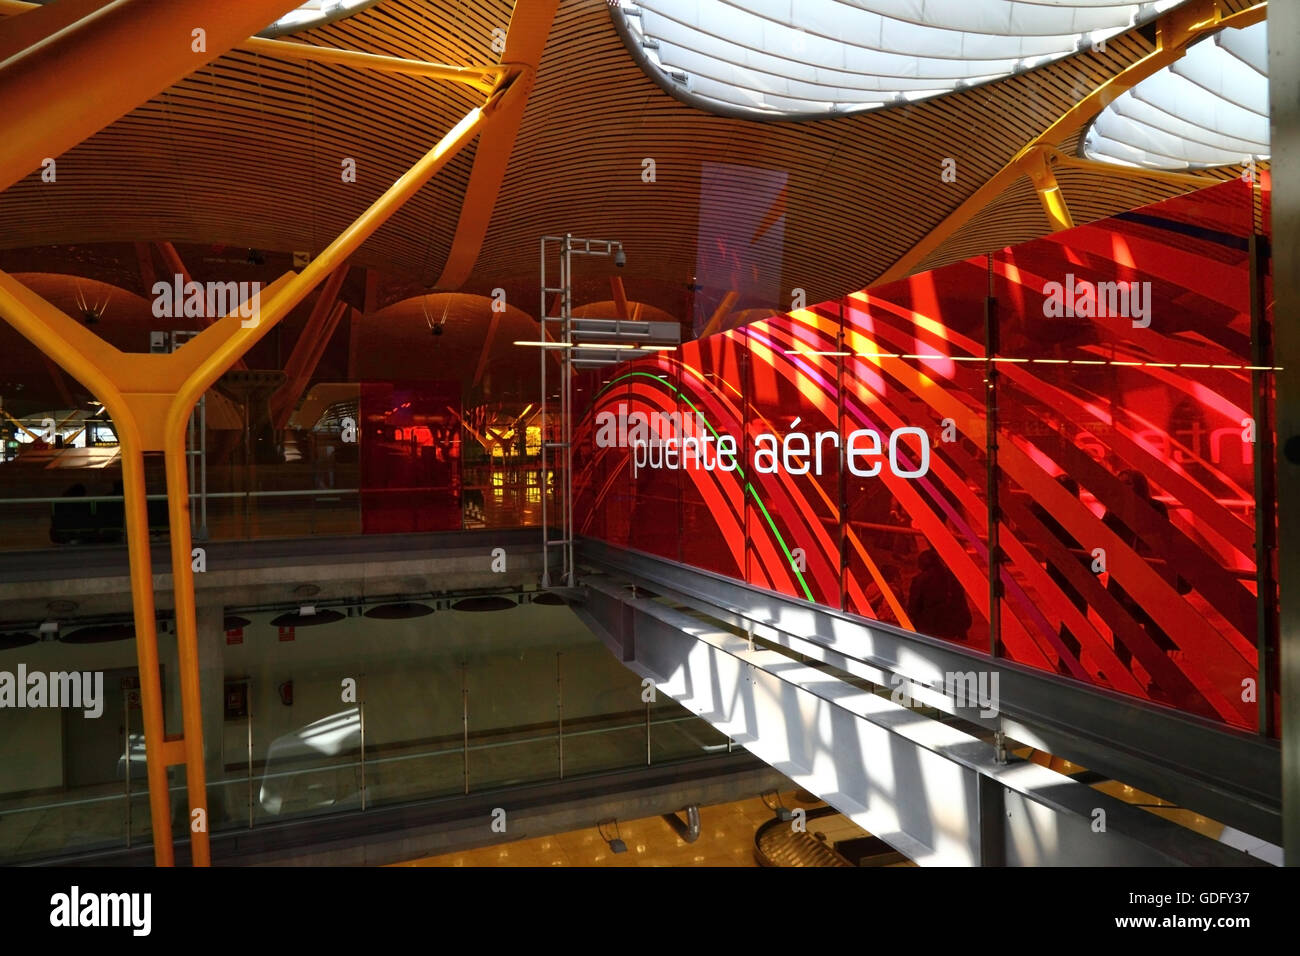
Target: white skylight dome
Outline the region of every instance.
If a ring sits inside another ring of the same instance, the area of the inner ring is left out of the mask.
[[[1270,156],[1266,20],[1244,28],[1223,30],[1192,45],[1181,59],[1146,79],[1108,105],[1093,123],[1083,141],[1082,152],[1086,158],[1130,166],[1175,170],[1237,164]]]
[[[259,34],[264,37],[273,38],[290,34],[317,27],[352,14],[374,4],[378,0],[307,0],[296,9],[285,15]]]
[[[1101,43],[1178,5],[1182,0],[1139,3],[1114,0],[616,0],[611,0],[615,18],[644,67],[677,95],[705,109],[735,115],[772,118],[804,118],[859,111],[923,99],[1027,70]]]

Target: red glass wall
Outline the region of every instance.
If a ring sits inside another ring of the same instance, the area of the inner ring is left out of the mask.
[[[1274,522],[1274,500],[1254,467],[1257,452],[1271,469],[1271,371],[1256,328],[1269,318],[1264,291],[1252,317],[1252,234],[1259,219],[1257,190],[1236,181],[757,323],[583,378],[575,434],[580,452],[575,486],[578,533],[675,560],[1235,726],[1258,726],[1259,642],[1267,641],[1276,593],[1270,566],[1256,568],[1256,524]],[[707,459],[725,435],[734,442],[734,457]]]

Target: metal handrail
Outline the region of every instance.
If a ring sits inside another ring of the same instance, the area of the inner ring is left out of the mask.
[[[121,792],[99,796],[25,806],[7,807],[0,803],[0,812],[6,815],[15,813],[41,811],[106,802],[124,799]],[[362,765],[360,759],[323,766],[265,773],[256,779],[271,780],[315,773],[332,772]],[[382,764],[460,754],[464,748],[452,747],[369,759],[365,762],[371,766]],[[510,740],[471,744],[464,752],[483,751],[518,745],[555,741],[549,729],[545,734]],[[622,731],[642,726],[638,717],[637,722],[621,726],[566,732],[565,737],[570,738]],[[690,714],[650,721],[653,726],[699,720]],[[247,776],[239,776],[210,781],[208,786],[215,787],[247,783]],[[170,792],[184,792],[185,784],[168,787]],[[146,795],[142,792],[132,795],[138,797]]]

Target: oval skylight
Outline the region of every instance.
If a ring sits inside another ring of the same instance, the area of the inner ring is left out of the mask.
[[[1139,3],[1110,0],[634,0],[611,5],[642,65],[679,96],[701,107],[725,114],[772,118],[805,118],[852,112],[920,100],[1027,70],[1098,44],[1179,4],[1180,0]]]
[[[1182,58],[1136,85],[1103,109],[1085,136],[1081,151],[1086,158],[1129,166],[1177,170],[1246,163],[1250,159],[1267,159],[1270,151],[1266,20],[1245,28],[1224,30],[1193,44]]]
[[[261,37],[274,38],[317,27],[353,14],[366,7],[374,4],[378,0],[307,0],[296,9],[285,15],[259,34]]]

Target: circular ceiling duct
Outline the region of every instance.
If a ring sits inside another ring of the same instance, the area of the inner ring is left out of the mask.
[[[1267,159],[1270,154],[1267,37],[1267,21],[1242,28],[1222,30],[1191,45],[1179,60],[1149,77],[1111,102],[1091,124],[1080,147],[1084,158],[1126,166],[1170,170],[1197,169]]]
[[[482,597],[471,597],[460,600],[451,605],[452,610],[472,612],[484,612],[506,610],[516,607],[515,602],[503,596],[484,596]]]
[[[364,617],[383,620],[398,620],[422,617],[434,613],[434,608],[425,604],[405,602],[378,605],[364,611]]]
[[[104,643],[135,638],[135,627],[133,623],[120,623],[118,624],[105,624],[83,627],[65,634],[61,634],[59,639],[62,643],[75,644],[81,644]]]
[[[9,633],[0,633],[0,650],[8,650],[29,645],[40,641],[38,637],[29,633],[17,632],[11,632]]]
[[[632,54],[659,85],[682,100],[712,112],[749,118],[808,119],[863,111],[922,100],[1022,72],[1093,47],[1178,5],[1182,0],[1139,3],[1117,0],[773,0],[623,0],[610,3],[611,14]]]

